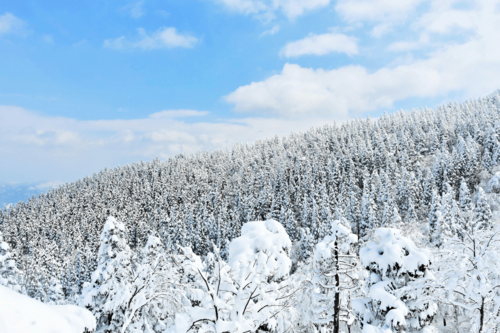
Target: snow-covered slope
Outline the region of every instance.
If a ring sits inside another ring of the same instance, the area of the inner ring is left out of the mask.
[[[72,305],[47,305],[11,290],[0,285],[0,333],[83,333],[86,329],[91,333],[95,328],[95,320],[92,314],[88,310]]]

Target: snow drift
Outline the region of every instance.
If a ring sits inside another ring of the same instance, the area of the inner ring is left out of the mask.
[[[0,285],[0,332],[5,333],[82,333],[87,329],[90,332],[94,331],[96,326],[95,320],[93,316],[88,310],[72,305],[47,305],[11,290]]]

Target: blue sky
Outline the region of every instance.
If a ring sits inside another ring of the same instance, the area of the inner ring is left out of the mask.
[[[0,4],[0,153],[4,162],[0,164],[0,182],[72,181],[104,168],[157,157],[164,159],[175,154],[226,148],[237,142],[249,142],[350,118],[423,106],[432,107],[452,100],[461,101],[486,95],[500,87],[500,1],[409,0],[199,0],[88,1],[81,3],[50,1],[7,1]]]

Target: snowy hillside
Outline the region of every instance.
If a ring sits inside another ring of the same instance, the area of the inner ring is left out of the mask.
[[[166,161],[143,162],[107,170],[0,211],[0,283],[45,303],[84,305],[96,318],[98,332],[240,332],[360,332],[498,332],[500,325],[500,92],[481,99],[429,109],[403,111],[376,119],[357,119],[341,125],[328,125],[284,138],[275,138],[250,145],[236,145],[232,150],[176,156]]]

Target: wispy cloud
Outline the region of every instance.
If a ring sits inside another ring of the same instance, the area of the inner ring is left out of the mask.
[[[163,111],[151,114],[149,117],[152,118],[178,118],[189,117],[204,116],[208,114],[208,111],[185,110],[165,110],[167,111]]]
[[[371,31],[373,36],[380,37],[393,30],[395,26],[405,23],[410,15],[416,12],[417,7],[423,3],[431,1],[429,0],[343,0],[339,0],[335,8],[338,14],[345,20],[350,23],[369,23],[374,25]]]
[[[422,34],[418,40],[402,41],[397,41],[390,44],[387,48],[388,51],[399,52],[403,52],[417,50],[426,45],[430,42],[429,36],[426,34]]]
[[[0,35],[14,33],[12,34],[20,33],[20,34],[24,33],[25,27],[25,22],[12,14],[7,12],[6,14],[0,15]]]
[[[274,25],[271,29],[264,31],[260,36],[262,37],[268,35],[274,35],[280,31],[280,26],[278,25]]]
[[[287,57],[296,57],[304,55],[325,55],[334,52],[341,53],[345,53],[348,55],[354,55],[358,54],[357,38],[339,33],[333,32],[329,33],[317,35],[315,34],[309,34],[306,38],[288,43],[284,46],[280,52],[281,55]]]
[[[127,13],[131,17],[135,19],[141,18],[141,17],[145,15],[144,4],[144,0],[139,0],[141,1],[134,2],[126,5],[120,8],[120,11]]]
[[[188,34],[178,33],[175,27],[170,27],[166,28],[162,28],[151,34],[149,34],[142,28],[138,28],[138,38],[132,41],[129,40],[124,36],[113,39],[108,39],[104,41],[104,47],[120,50],[131,49],[136,48],[146,50],[151,50],[165,48],[191,48],[197,43],[198,39]]]
[[[277,12],[280,12],[291,20],[293,20],[307,12],[319,9],[327,6],[330,4],[330,0],[283,0],[279,1],[269,0],[213,0],[225,6],[229,9],[233,11],[248,15],[250,14],[264,20],[271,20],[275,17]]]
[[[29,181],[40,179],[51,179],[72,180],[97,171],[105,167],[111,167],[141,160],[149,160],[155,157],[166,158],[179,153],[193,153],[205,150],[224,149],[238,143],[252,142],[256,140],[289,134],[293,131],[301,131],[313,126],[324,124],[324,119],[311,118],[299,121],[281,118],[260,118],[228,119],[217,122],[204,121],[203,116],[208,115],[207,111],[187,110],[165,110],[140,119],[86,120],[47,116],[16,107],[0,106],[0,149],[2,157],[10,163],[0,163],[0,174],[7,179],[22,179]],[[194,122],[186,122],[184,117],[202,117]]]
[[[44,35],[42,38],[42,39],[45,43],[50,44],[54,43],[54,39],[53,39],[52,35]]]
[[[39,184],[30,186],[28,189],[29,190],[46,190],[59,187],[60,186],[64,184],[62,181],[56,180],[57,181],[52,181],[46,182]]]

